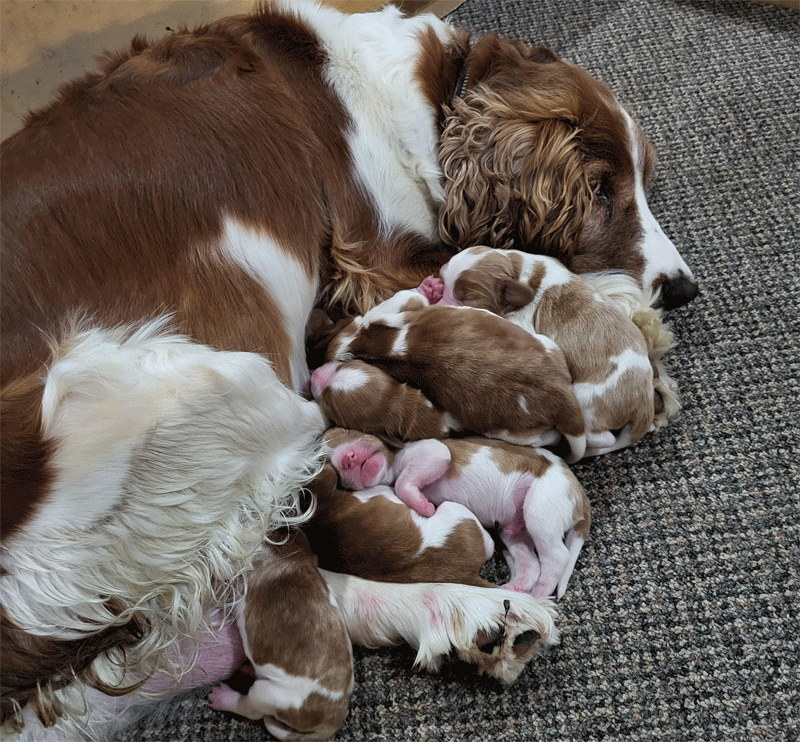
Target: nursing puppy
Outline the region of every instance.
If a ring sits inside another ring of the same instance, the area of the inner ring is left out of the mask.
[[[310,541],[321,568],[373,580],[403,583],[446,582],[486,587],[491,584],[478,575],[485,562],[494,554],[494,542],[475,516],[465,507],[455,502],[445,503],[429,518],[420,516],[400,501],[390,486],[377,486],[355,492],[339,488],[336,470],[328,463],[315,481],[313,489],[317,503],[313,518],[302,528]],[[325,434],[325,443],[332,450],[359,433],[333,428]]]
[[[452,415],[435,407],[420,390],[398,381],[381,369],[359,360],[352,360],[343,363],[332,362],[322,365],[312,373],[310,385],[311,393],[326,417],[339,427],[359,430],[397,441],[404,441],[446,436],[460,427]]]
[[[543,336],[534,336],[489,312],[431,304],[441,298],[441,286],[432,276],[417,288],[398,292],[391,298],[351,321],[331,342],[327,355],[329,360],[362,359],[383,368],[398,380],[420,389],[434,404],[452,414],[463,429],[520,445],[548,445],[557,441],[561,433],[570,445],[569,461],[578,460],[584,455],[586,443],[583,415],[572,389],[572,380],[562,353],[553,342]]]
[[[328,739],[338,730],[347,714],[353,686],[353,664],[351,642],[334,597],[317,568],[317,562],[303,533],[295,532],[285,544],[271,547],[270,553],[255,561],[254,570],[247,575],[247,590],[237,620],[245,651],[255,670],[256,679],[245,696],[225,684],[217,685],[209,695],[210,706],[216,710],[232,712],[254,720],[262,718],[268,731],[278,739],[298,742]]]
[[[647,343],[640,329],[608,298],[553,258],[531,255],[515,250],[497,250],[480,246],[470,248],[453,257],[440,271],[443,284],[442,304],[482,308],[502,316],[521,328],[549,337],[563,352],[572,377],[573,390],[585,417],[588,455],[599,455],[633,444],[654,427],[655,408],[653,367],[649,359]]]
[[[395,453],[375,437],[348,430],[332,439],[331,460],[345,485],[357,489],[382,484],[394,484],[397,497],[421,514],[432,514],[434,504],[441,508],[452,502],[461,503],[471,510],[484,525],[497,527],[507,549],[506,556],[511,572],[511,581],[504,587],[544,597],[556,592],[558,598],[562,597],[590,527],[590,505],[582,487],[565,463],[552,453],[483,438],[428,440],[408,443]]]

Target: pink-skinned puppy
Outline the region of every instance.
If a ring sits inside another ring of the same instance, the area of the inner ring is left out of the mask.
[[[247,694],[242,694],[225,684],[215,687],[209,695],[211,708],[235,713],[250,719],[263,719],[267,730],[276,738],[293,742],[327,740],[338,730],[347,714],[353,686],[353,662],[351,641],[342,617],[320,572],[307,540],[301,532],[294,532],[286,543],[268,546],[255,561],[253,570],[246,575],[247,591],[239,610],[237,624],[246,654],[255,670],[255,681]]]
[[[569,445],[568,461],[578,460],[585,454],[586,440],[583,414],[572,389],[572,380],[561,350],[549,338],[534,335],[490,312],[479,309],[444,306],[436,303],[441,297],[441,281],[429,276],[418,289],[404,290],[349,322],[330,343],[327,354],[328,361],[360,359],[382,368],[399,381],[417,388],[435,405],[451,414],[462,429],[521,445],[540,446],[556,443],[563,435]]]
[[[396,441],[405,441],[446,436],[459,428],[457,421],[448,413],[435,407],[420,390],[398,381],[381,369],[359,360],[342,362],[328,362],[312,372],[310,384],[312,396],[318,402],[323,413],[336,426],[364,431]]]
[[[629,317],[607,297],[582,278],[572,273],[555,259],[514,250],[500,250],[476,245],[459,253],[441,268],[443,304],[475,307],[494,312],[529,332],[548,336],[562,350],[573,380],[573,390],[584,413],[587,437],[587,455],[599,455],[634,444],[655,427],[654,372],[643,333]]]
[[[517,446],[500,441],[476,437],[459,439],[427,440],[408,443],[395,452],[376,438],[350,430],[346,435],[340,434],[329,458],[346,486],[361,488],[381,484],[394,484],[397,496],[416,511],[426,515],[445,502],[456,502],[465,506],[486,526],[496,526],[505,545],[511,578],[506,588],[531,593],[536,597],[547,597],[555,591],[558,598],[563,596],[583,544],[588,536],[591,519],[590,505],[583,488],[565,463],[549,451]]]
[[[431,518],[421,516],[401,502],[390,486],[381,485],[360,491],[341,490],[334,466],[327,464],[309,487],[317,500],[312,519],[303,524],[303,532],[308,537],[321,569],[371,580],[402,583],[444,582],[487,587],[494,586],[480,576],[481,568],[494,552],[494,542],[473,514],[458,502],[440,506]],[[325,434],[325,443],[333,447],[350,436],[350,431],[333,428]]]

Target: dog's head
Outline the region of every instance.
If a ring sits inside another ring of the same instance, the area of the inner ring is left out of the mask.
[[[694,298],[698,291],[690,270],[650,212],[644,193],[655,160],[651,145],[608,88],[580,68],[562,62],[550,51],[490,35],[478,40],[467,59],[467,81],[463,94],[454,98],[445,118],[439,157],[445,177],[446,202],[439,215],[442,240],[461,249],[477,243],[555,256],[576,273],[624,269],[646,286],[660,287],[666,308],[678,307]]]

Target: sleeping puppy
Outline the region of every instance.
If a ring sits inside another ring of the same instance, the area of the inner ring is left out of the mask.
[[[579,460],[585,453],[586,442],[583,414],[572,390],[572,380],[562,353],[552,341],[542,336],[535,336],[486,311],[430,304],[441,299],[439,281],[427,278],[417,289],[404,290],[348,323],[329,345],[327,356],[329,360],[362,359],[385,369],[398,380],[420,389],[434,404],[451,413],[463,429],[522,445],[542,446],[556,442],[562,434],[570,446],[569,461]]]
[[[432,517],[422,517],[402,502],[389,486],[378,486],[351,491],[339,487],[336,470],[328,463],[312,485],[317,504],[312,520],[303,526],[322,569],[358,576],[365,579],[399,583],[439,582],[456,583],[486,587],[492,585],[478,575],[484,564],[494,553],[494,542],[477,519],[466,507],[454,502],[442,504]],[[356,433],[334,427],[324,435],[325,444],[332,452]]]
[[[382,484],[394,484],[397,497],[422,515],[431,515],[456,502],[470,509],[484,525],[498,527],[500,536],[507,547],[506,557],[511,571],[511,581],[504,587],[545,597],[556,591],[558,599],[563,596],[583,544],[588,535],[591,518],[589,502],[582,487],[565,463],[552,453],[483,438],[450,439],[441,441],[431,439],[409,443],[394,452],[375,437],[355,431],[338,431],[329,441],[332,462],[345,485],[357,489]]]
[[[278,739],[293,742],[329,739],[340,727],[348,711],[353,685],[353,665],[352,650],[346,627],[334,598],[317,567],[317,562],[303,533],[294,532],[284,544],[272,546],[255,561],[254,568],[247,576],[247,589],[237,620],[245,651],[255,670],[256,679],[245,696],[224,683],[211,690],[209,701],[212,708],[235,713],[253,720],[262,718],[268,731]]]
[[[470,248],[453,257],[440,271],[443,287],[442,303],[451,306],[467,306],[485,309],[504,317],[521,328],[549,337],[563,352],[572,377],[574,391],[585,417],[587,438],[587,455],[599,455],[634,444],[654,426],[655,408],[653,367],[648,356],[648,347],[642,332],[611,300],[552,258],[527,254],[516,250],[498,250],[480,246]]]
[[[312,396],[319,404],[323,414],[337,426],[364,431],[395,441],[404,441],[446,436],[459,428],[457,421],[448,413],[435,407],[420,390],[398,381],[381,369],[359,360],[332,362],[322,365],[312,373],[310,387]]]

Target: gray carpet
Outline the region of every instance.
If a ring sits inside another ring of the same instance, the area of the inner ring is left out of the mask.
[[[563,643],[538,660],[508,690],[453,665],[438,676],[412,673],[413,652],[407,647],[376,651],[356,650],[356,686],[349,716],[334,740],[515,742],[519,740],[798,740],[800,732],[800,642],[798,628],[800,547],[798,439],[800,391],[799,224],[800,81],[797,74],[800,13],[746,1],[654,0],[470,0],[450,17],[478,31],[492,30],[548,46],[602,78],[616,91],[647,130],[660,155],[650,206],[695,271],[703,293],[694,303],[671,314],[679,345],[667,362],[681,386],[684,408],[672,425],[630,449],[575,468],[594,504],[593,530],[559,610]],[[177,702],[121,738],[120,742],[191,740],[268,740],[264,726],[212,712],[196,693]]]

